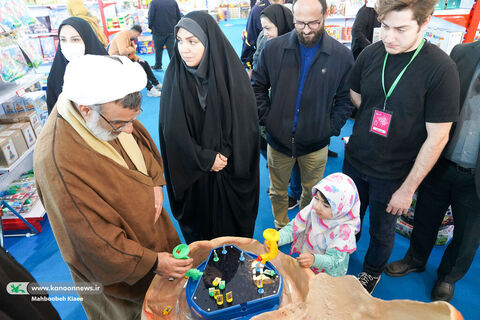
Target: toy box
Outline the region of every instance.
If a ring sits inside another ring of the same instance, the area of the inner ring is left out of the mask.
[[[0,138],[11,139],[15,147],[16,153],[17,151],[18,156],[20,156],[28,150],[28,146],[26,144],[25,140],[21,131],[19,130],[5,130],[0,132]]]
[[[5,167],[7,167],[14,163],[14,162],[18,160],[18,154],[16,150],[13,142],[12,139],[8,138],[1,138],[0,141],[0,166]]]
[[[28,147],[30,147],[35,143],[36,139],[36,137],[32,127],[29,123],[25,122],[21,122],[19,123],[13,124],[8,128],[11,129],[16,129],[21,130],[26,143]]]

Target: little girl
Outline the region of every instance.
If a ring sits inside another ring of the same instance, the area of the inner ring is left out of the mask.
[[[359,216],[360,204],[357,188],[351,178],[342,173],[334,173],[321,180],[313,189],[313,198],[310,204],[298,213],[292,221],[279,231],[280,235],[279,246],[292,242],[291,252],[300,254],[296,261],[304,268],[311,268],[315,273],[324,272],[332,276],[342,276],[346,274],[349,260],[349,254],[356,250],[356,242],[355,235],[360,229],[360,220]]]

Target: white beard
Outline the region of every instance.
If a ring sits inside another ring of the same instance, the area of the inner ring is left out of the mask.
[[[114,133],[105,129],[99,125],[99,121],[106,121],[102,119],[96,110],[95,112],[91,112],[91,116],[90,118],[86,120],[86,125],[89,130],[99,139],[105,141],[110,141],[116,139],[120,133]]]

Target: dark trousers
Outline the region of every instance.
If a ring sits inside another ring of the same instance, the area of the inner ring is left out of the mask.
[[[147,86],[146,84],[147,90],[149,90],[154,86],[158,85],[159,83],[152,71],[151,68],[147,62],[143,61],[138,61],[138,62],[142,67],[146,73],[147,75]]]
[[[155,54],[155,64],[154,68],[157,69],[161,69],[162,67],[162,61],[163,49],[164,45],[166,46],[169,57],[171,59],[174,53],[174,34],[172,33],[173,34],[161,35],[152,34],[154,44]]]
[[[462,278],[468,270],[475,256],[476,251],[479,245],[480,235],[480,201],[475,190],[475,179],[473,173],[468,173],[458,169],[454,164],[442,158],[425,179],[419,188],[414,219],[414,227],[407,256],[414,264],[425,265],[436,240],[438,231],[448,207],[451,204],[454,221],[454,230],[453,239],[446,249],[439,267],[437,271],[439,279],[450,283],[454,283]]]
[[[397,217],[385,211],[393,193],[401,186],[403,179],[387,180],[374,178],[363,174],[353,167],[346,161],[344,161],[343,169],[343,173],[351,177],[355,183],[359,193],[361,205],[360,212],[362,222],[368,205],[369,208],[370,220],[370,241],[363,265],[363,271],[373,276],[378,276],[383,273],[385,267],[392,252],[395,238],[395,229]]]
[[[302,193],[302,189],[300,171],[298,164],[296,162],[292,170],[288,192],[289,197],[294,198],[292,199],[299,200],[300,198]]]

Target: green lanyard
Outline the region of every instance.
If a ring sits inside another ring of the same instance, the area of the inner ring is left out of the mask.
[[[416,50],[410,61],[404,68],[397,77],[396,79],[390,88],[388,93],[386,92],[385,87],[385,70],[388,57],[388,52],[386,53],[383,66],[382,75],[382,83],[383,89],[385,96],[385,100],[383,110],[385,110],[387,102],[387,101],[390,97],[398,83],[409,66],[419,53],[423,46],[425,42],[425,39],[422,39],[422,41]]]

